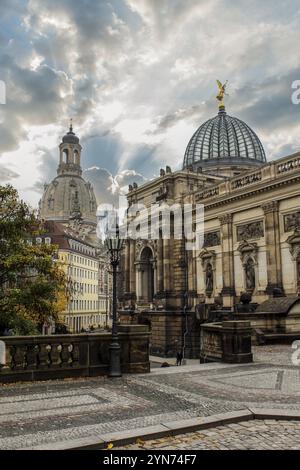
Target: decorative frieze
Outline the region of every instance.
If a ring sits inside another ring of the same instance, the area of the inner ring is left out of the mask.
[[[246,224],[237,226],[237,240],[240,241],[244,240],[260,238],[264,236],[264,232],[263,221],[255,221],[257,222],[253,222]]]
[[[298,212],[291,213],[284,216],[284,231],[287,232],[293,231],[296,230],[300,230],[300,211],[296,211]]]
[[[219,231],[215,231],[213,232],[209,232],[204,234],[204,240],[203,247],[208,247],[220,245],[220,233]]]

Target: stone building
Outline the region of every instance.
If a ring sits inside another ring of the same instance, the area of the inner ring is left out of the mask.
[[[223,103],[217,115],[200,126],[189,142],[185,153],[182,170],[172,172],[169,167],[160,171],[160,177],[142,185],[131,187],[128,196],[129,208],[137,203],[142,203],[148,208],[153,204],[204,204],[204,241],[202,247],[187,251],[185,241],[174,237],[175,227],[171,227],[171,235],[167,240],[161,236],[163,228],[160,224],[159,236],[154,239],[144,235],[127,240],[124,255],[124,294],[121,300],[121,318],[123,322],[136,322],[149,323],[152,331],[152,352],[163,356],[174,355],[179,348],[184,348],[186,356],[199,357],[199,330],[201,321],[212,311],[236,315],[241,295],[247,293],[253,308],[275,295],[296,296],[300,293],[300,153],[283,157],[275,161],[267,162],[262,144],[252,129],[244,122],[227,114]],[[130,218],[136,222],[137,233],[142,225],[140,213]],[[263,325],[268,328],[268,318]],[[295,326],[300,332],[300,324]],[[172,225],[172,213],[170,219]]]
[[[74,133],[71,123],[69,131],[63,138],[59,146],[59,164],[57,170],[57,175],[52,182],[44,185],[44,192],[39,204],[39,213],[41,218],[45,220],[51,220],[59,222],[68,223],[71,216],[80,211],[83,223],[87,225],[96,226],[96,215],[97,203],[91,183],[86,181],[82,178],[81,157],[82,148],[79,139]]]
[[[109,301],[111,288],[110,275],[107,269],[107,257],[104,249],[96,234],[96,217],[97,203],[91,183],[84,180],[82,176],[81,159],[82,148],[79,139],[73,131],[72,123],[68,132],[63,138],[59,146],[59,160],[57,175],[51,183],[45,185],[43,195],[39,204],[39,216],[45,222],[46,230],[41,239],[58,245],[59,259],[64,262],[68,281],[66,289],[70,298],[67,311],[62,313],[62,319],[71,332],[80,332],[81,328],[96,327],[106,327],[109,323],[110,305]]]
[[[66,275],[66,286],[65,290],[67,301],[67,309],[61,313],[60,321],[65,324],[70,332],[77,333],[84,329],[94,328],[105,325],[105,309],[99,297],[99,288],[98,284],[99,272],[99,259],[97,246],[93,243],[93,240],[82,236],[76,227],[67,226],[57,222],[49,221],[45,223],[43,233],[36,240],[37,243],[46,243],[58,246],[58,261],[61,262]]]

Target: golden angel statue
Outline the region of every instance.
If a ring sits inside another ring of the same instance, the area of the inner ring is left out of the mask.
[[[225,91],[228,81],[227,79],[223,85],[218,79],[217,82],[219,88],[219,92],[217,96],[216,95],[216,99],[220,102],[219,107],[224,106],[224,95],[226,94]]]

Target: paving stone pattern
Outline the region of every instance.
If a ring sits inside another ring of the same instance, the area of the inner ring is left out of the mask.
[[[251,421],[243,421],[237,424],[231,424],[217,427],[207,430],[194,432],[166,438],[150,440],[136,444],[115,448],[125,450],[193,450],[300,450],[300,421],[254,420]]]
[[[206,416],[253,407],[300,410],[300,368],[291,365],[290,358],[293,351],[290,346],[255,347],[255,363],[242,365],[214,364],[194,364],[180,367],[156,368],[149,374],[137,375],[126,375],[119,379],[111,379],[104,377],[5,385],[0,386],[0,449],[29,449],[43,444],[70,443],[75,439],[86,438],[96,439],[102,433],[134,429],[159,424],[163,422],[181,420],[201,416]]]

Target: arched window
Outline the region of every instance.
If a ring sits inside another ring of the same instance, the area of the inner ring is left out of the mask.
[[[68,154],[68,149],[64,149],[62,153],[62,159],[63,163],[68,163],[68,158],[69,152]]]
[[[75,149],[73,153],[74,157],[74,164],[79,165],[80,163],[79,153],[78,150]]]

